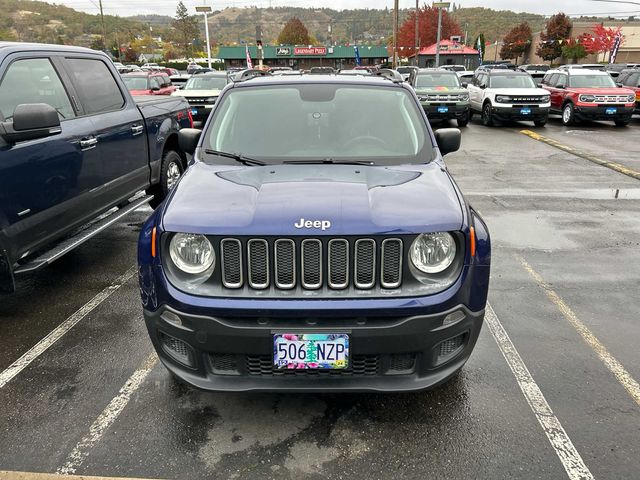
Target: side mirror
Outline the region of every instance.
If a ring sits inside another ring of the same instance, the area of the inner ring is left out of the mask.
[[[467,88],[469,84],[466,82],[464,82],[461,84],[463,88]]]
[[[435,138],[442,156],[444,156],[448,154],[459,150],[461,143],[461,133],[459,129],[455,128],[443,128],[445,129],[440,129],[435,132]]]
[[[479,88],[483,90],[487,88],[486,84],[481,84],[480,83]]]
[[[179,145],[182,150],[187,153],[193,155],[199,141],[202,132],[203,131],[199,129],[187,128],[179,130],[178,135]]]
[[[160,89],[160,87],[158,86],[154,86],[149,90],[156,92],[154,91],[159,91]]]
[[[624,85],[622,83],[618,82],[616,82],[616,86],[620,88],[622,88]]]
[[[32,104],[21,104],[16,107],[11,121],[4,121],[0,123],[0,135],[6,142],[11,143],[42,138],[61,133],[61,129],[59,117],[57,111],[50,105],[43,103],[36,103]]]
[[[554,88],[560,89],[564,89],[567,87],[563,86],[565,85],[559,84]]]

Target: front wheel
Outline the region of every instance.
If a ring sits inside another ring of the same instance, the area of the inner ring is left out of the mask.
[[[494,125],[493,117],[492,112],[492,108],[490,103],[486,103],[483,108],[482,115],[482,122],[484,126],[490,127]]]
[[[572,103],[568,103],[563,107],[562,116],[562,121],[563,125],[568,126],[572,126],[575,122],[575,118],[574,107]]]
[[[539,120],[534,120],[534,125],[537,127],[544,127],[547,123],[547,118]]]
[[[458,127],[465,127],[468,125],[470,118],[470,112],[467,112],[463,117],[456,119]]]
[[[148,194],[153,194],[154,198],[149,203],[151,207],[155,209],[166,197],[175,186],[180,178],[184,170],[183,167],[182,157],[175,151],[170,150],[164,153],[161,164],[161,170],[159,183],[150,187],[147,191]]]

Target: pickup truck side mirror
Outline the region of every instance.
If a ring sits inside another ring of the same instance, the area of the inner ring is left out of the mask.
[[[199,141],[202,131],[203,130],[198,129],[186,128],[182,128],[178,133],[178,139],[180,148],[185,152],[189,154],[193,155]]]
[[[21,104],[16,107],[11,121],[4,121],[0,123],[0,136],[7,142],[12,144],[18,142],[43,138],[61,133],[61,129],[59,117],[57,111],[50,105],[43,103],[35,103],[33,104]]]
[[[440,129],[435,132],[435,137],[442,156],[444,156],[448,154],[459,150],[461,143],[461,133],[459,129],[455,128],[443,128],[445,129]]]
[[[461,84],[463,88],[467,88],[469,84],[466,82],[464,82]]]

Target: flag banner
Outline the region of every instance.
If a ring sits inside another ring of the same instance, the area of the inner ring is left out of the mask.
[[[483,63],[483,56],[482,43],[480,38],[479,36],[477,43],[477,48],[479,56],[480,64],[481,66]]]
[[[249,51],[248,45],[245,45],[246,53],[246,57],[247,67],[248,69],[252,69],[253,67],[251,57]]]
[[[361,59],[357,45],[355,46],[354,47],[355,61],[357,66],[361,66]]]
[[[611,64],[615,63],[620,47],[622,39],[621,34],[617,34],[614,41],[611,52],[609,62]]]

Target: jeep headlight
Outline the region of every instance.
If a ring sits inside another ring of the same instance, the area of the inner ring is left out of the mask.
[[[593,95],[580,95],[579,97],[579,101],[582,102],[587,103],[591,103],[595,102],[595,96]]]
[[[511,101],[511,97],[509,96],[501,95],[497,95],[496,98],[496,102],[501,103],[510,103]]]
[[[456,244],[452,235],[446,232],[438,232],[432,233],[422,234],[415,239],[412,244],[410,249],[409,256],[414,267],[423,273],[430,274],[440,273],[446,270],[454,261],[456,254]]]
[[[550,100],[550,96],[548,95],[544,96],[543,95],[540,99],[541,103],[548,103]]]
[[[193,275],[198,275],[214,269],[215,265],[215,253],[210,242],[204,235],[184,233],[177,233],[171,239],[169,247],[169,252],[171,260],[178,269],[185,273]]]
[[[628,96],[628,102],[634,102],[636,99],[636,95],[632,94],[631,94],[629,95]]]

